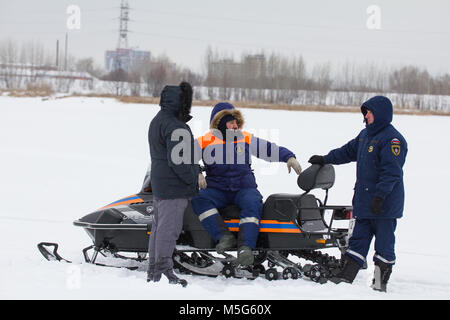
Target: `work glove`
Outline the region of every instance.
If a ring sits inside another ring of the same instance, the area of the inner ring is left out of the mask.
[[[295,157],[292,157],[288,159],[287,164],[289,174],[291,172],[291,168],[299,175],[302,171],[302,169],[299,163],[296,159]]]
[[[198,176],[198,185],[199,189],[206,189],[207,187],[207,186],[206,180],[202,173],[199,173]]]
[[[372,200],[370,206],[370,208],[371,212],[375,214],[379,214],[383,212],[383,205],[384,199],[378,196],[375,196]]]
[[[312,164],[317,164],[321,165],[321,166],[325,164],[324,161],[324,157],[319,155],[314,155],[307,161]]]

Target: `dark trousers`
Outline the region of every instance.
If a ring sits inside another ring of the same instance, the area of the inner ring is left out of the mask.
[[[182,230],[184,213],[188,203],[188,199],[173,199],[165,200],[154,198],[154,218],[151,231],[148,248],[149,252],[149,265],[148,274],[160,275],[162,273],[173,268],[173,262],[172,257],[176,244],[176,242]]]
[[[351,256],[353,258],[362,266],[366,260],[366,257],[368,253],[372,239],[375,237],[375,254],[373,258],[374,262],[378,260],[388,264],[395,264],[396,257],[395,254],[395,231],[397,224],[397,219],[357,219],[355,225],[352,236],[349,241],[349,247],[346,254]]]
[[[241,209],[239,225],[239,231],[238,246],[244,245],[254,249],[256,245],[259,232],[259,221],[261,218],[263,207],[262,196],[256,188],[248,188],[237,191],[227,191],[211,188],[201,189],[198,196],[192,198],[191,203],[193,210],[200,220],[203,226],[217,243],[222,236],[229,231],[225,229],[223,220],[218,210],[232,204],[236,205]]]

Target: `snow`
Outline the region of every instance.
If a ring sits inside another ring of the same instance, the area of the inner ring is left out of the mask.
[[[369,268],[359,273],[353,285],[327,283],[323,285],[303,280],[282,280],[270,282],[264,279],[251,280],[184,276],[190,284],[185,288],[169,285],[165,279],[158,283],[147,284],[145,266],[136,271],[83,264],[81,249],[92,243],[83,229],[71,225],[73,221],[106,204],[139,191],[149,162],[147,135],[148,124],[159,109],[158,105],[123,104],[113,99],[91,98],[72,98],[43,100],[39,98],[14,98],[2,96],[0,100],[0,194],[2,206],[0,213],[0,239],[2,246],[0,257],[0,299],[225,299],[270,299],[274,300],[311,299],[450,299],[450,261],[448,227],[450,223],[448,189],[450,168],[444,161],[450,157],[447,139],[450,135],[450,117],[394,115],[394,124],[404,134],[409,144],[409,152],[404,170],[406,194],[405,217],[399,220],[397,232],[397,260],[386,294],[373,291],[369,286],[373,274],[372,249],[368,254]],[[243,109],[247,130],[287,147],[295,152],[304,169],[308,166],[307,161],[311,155],[325,153],[332,148],[340,146],[355,136],[363,126],[361,114],[352,113],[329,113]],[[288,174],[285,164],[269,164],[256,160],[254,166],[260,191],[266,197],[272,193],[299,193],[295,173]],[[329,204],[347,204],[351,202],[355,173],[355,164],[336,166],[336,184],[330,191]],[[59,242],[61,256],[74,260],[73,264],[45,261],[35,246],[42,241]],[[194,118],[191,123],[195,136],[207,132],[210,107],[193,107]],[[333,249],[326,252],[337,254]],[[319,190],[317,196],[324,197]]]

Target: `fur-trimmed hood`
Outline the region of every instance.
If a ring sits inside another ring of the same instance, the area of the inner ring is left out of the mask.
[[[219,123],[222,118],[226,115],[232,115],[235,119],[236,117],[237,124],[239,129],[242,129],[244,125],[244,118],[241,112],[235,108],[232,104],[224,102],[222,102],[215,105],[211,113],[210,122],[210,129],[218,129]]]

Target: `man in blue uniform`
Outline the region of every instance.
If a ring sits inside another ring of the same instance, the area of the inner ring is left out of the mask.
[[[258,190],[251,164],[251,155],[272,162],[286,162],[290,173],[292,167],[300,175],[301,168],[293,152],[268,141],[259,138],[250,133],[241,130],[244,124],[244,119],[241,112],[228,103],[223,102],[216,105],[212,111],[210,121],[211,131],[197,139],[198,144],[206,170],[206,180],[201,173],[199,177],[200,194],[191,200],[193,210],[198,216],[203,226],[217,243],[216,248],[217,252],[221,253],[238,245],[238,255],[236,263],[245,266],[252,264],[254,259],[252,251],[256,247],[256,243],[259,232],[259,223],[263,208],[262,197]],[[220,215],[218,210],[234,203],[241,209],[238,240],[231,234]]]
[[[308,161],[313,164],[342,164],[357,161],[357,175],[353,200],[353,212],[356,219],[354,230],[349,242],[349,247],[343,257],[344,261],[342,269],[334,280],[337,284],[342,281],[352,283],[358,272],[364,263],[373,237],[375,237],[375,254],[373,258],[375,265],[375,271],[372,288],[381,291],[386,291],[386,286],[396,259],[394,247],[395,243],[395,231],[398,219],[403,216],[404,200],[403,169],[408,149],[406,140],[391,124],[393,116],[393,107],[391,102],[386,96],[375,96],[362,104],[361,109],[367,127],[361,131],[358,136],[340,148],[332,150],[325,156],[314,155]]]

